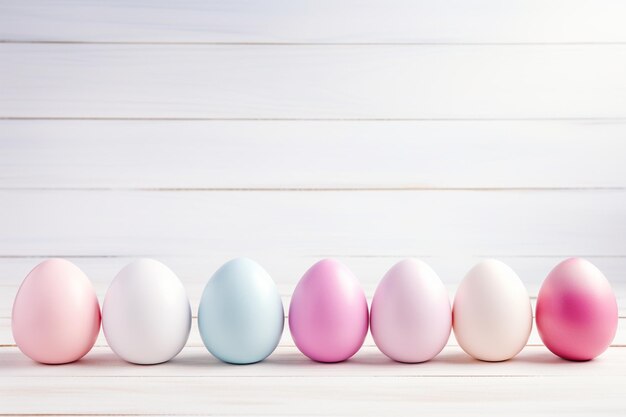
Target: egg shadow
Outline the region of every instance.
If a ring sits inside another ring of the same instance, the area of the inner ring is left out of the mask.
[[[200,352],[187,353],[184,355],[179,355],[168,362],[167,363],[175,365],[179,367],[198,368],[217,368],[240,367],[245,367],[245,365],[232,364],[224,362],[213,356],[208,351]]]
[[[458,349],[450,349],[449,345],[442,352],[432,359],[424,362],[409,363],[396,361],[389,358],[381,352],[375,351],[360,352],[348,360],[340,363],[351,364],[356,364],[364,366],[428,366],[429,364],[457,366],[482,364],[486,366],[503,364],[520,363],[568,367],[590,364],[599,360],[585,361],[571,361],[563,359],[555,355],[547,349],[535,349],[539,346],[531,346],[531,349],[524,349],[517,355],[509,360],[499,361],[483,361],[472,357],[463,351]],[[318,362],[310,361],[313,364]]]
[[[545,365],[563,367],[573,367],[581,365],[586,366],[586,364],[597,362],[597,360],[593,361],[572,361],[566,360],[557,356],[542,346],[531,345],[522,350],[518,355],[510,359],[502,361],[484,361],[474,358],[462,351],[446,352],[446,349],[432,361],[444,362],[455,365],[474,364],[496,365],[501,364],[524,364]]]
[[[18,350],[13,350],[9,352],[2,352],[2,369],[20,370],[23,369],[45,369],[86,367],[91,368],[108,368],[123,367],[129,364],[120,359],[112,352],[91,352],[80,359],[69,363],[53,364],[40,363],[31,359]]]
[[[509,360],[498,362],[488,362],[475,359],[456,347],[448,347],[430,361],[418,363],[405,363],[394,361],[379,351],[371,349],[362,350],[346,361],[334,363],[314,362],[296,349],[289,349],[274,353],[264,360],[250,364],[234,364],[223,362],[212,355],[205,348],[187,347],[178,355],[169,361],[158,364],[142,365],[129,363],[121,359],[111,350],[92,351],[78,361],[66,364],[52,365],[35,362],[16,349],[4,350],[0,358],[0,366],[3,370],[18,371],[27,369],[47,372],[57,372],[58,368],[122,369],[137,368],[150,369],[150,373],[172,367],[183,368],[232,370],[234,375],[245,374],[253,369],[256,375],[265,368],[283,367],[298,370],[313,370],[327,375],[333,368],[351,369],[364,368],[386,370],[390,368],[404,369],[421,368],[425,371],[436,370],[450,372],[456,367],[456,372],[461,372],[463,366],[481,366],[482,370],[521,365],[543,365],[561,369],[570,369],[593,366],[602,362],[601,358],[584,362],[567,361],[555,355],[545,348],[540,349],[535,346],[523,350],[519,355]]]
[[[230,363],[222,361],[203,349],[197,351],[189,352],[184,355],[180,355],[170,361],[170,362],[182,367],[204,367],[243,369],[251,367],[276,366],[283,366],[304,365],[315,362],[311,361],[299,352],[283,352],[275,353],[260,361],[244,364]]]

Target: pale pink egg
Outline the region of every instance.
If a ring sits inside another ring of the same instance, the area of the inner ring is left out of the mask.
[[[25,278],[15,298],[12,314],[12,331],[16,344],[23,353],[35,361],[48,364],[60,364],[76,361],[88,353],[93,346],[99,333],[101,318],[100,308],[93,286],[85,274],[76,266],[70,262],[62,259],[49,259],[36,266]]]
[[[550,351],[565,359],[578,361],[591,360],[606,350],[614,338],[618,323],[618,310],[615,296],[610,284],[600,270],[587,260],[579,258],[570,258],[557,265],[550,273],[543,283],[537,298],[536,317],[537,328],[543,342]]]
[[[452,318],[450,300],[444,284],[433,270],[424,262],[413,259],[406,259],[395,264],[386,274],[378,285],[371,305],[370,324],[372,335],[376,344],[383,353],[392,359],[401,362],[414,363],[428,361],[441,352],[448,340],[451,332]]]
[[[347,267],[335,260],[325,259],[315,264],[307,271],[298,284],[292,296],[289,312],[289,325],[292,337],[299,350],[311,359],[321,362],[341,362],[353,356],[361,347],[367,334],[369,318],[367,302],[363,291],[357,279]]]

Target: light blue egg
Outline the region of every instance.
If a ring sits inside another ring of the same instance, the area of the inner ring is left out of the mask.
[[[237,258],[226,263],[211,277],[204,290],[199,307],[198,316],[198,326],[203,342],[211,354],[225,362],[237,364],[247,364],[261,361],[271,354],[279,343],[284,328],[284,314],[282,302],[276,286],[269,274],[257,263],[247,258]]]

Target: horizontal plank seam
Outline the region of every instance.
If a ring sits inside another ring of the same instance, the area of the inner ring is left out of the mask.
[[[603,122],[626,122],[626,117],[517,117],[402,117],[398,118],[388,117],[337,117],[333,118],[313,117],[140,117],[118,116],[0,116],[0,121],[164,121],[205,122],[209,121],[222,122]]]
[[[417,41],[395,42],[288,42],[252,41],[136,41],[130,40],[108,41],[55,40],[31,39],[0,39],[0,44],[30,44],[53,45],[112,45],[163,46],[268,46],[282,46],[289,47],[294,46],[331,47],[354,46],[370,47],[401,46],[446,46],[450,47],[481,46],[505,47],[510,46],[543,46],[547,47],[572,46],[626,46],[626,41],[537,41],[515,42],[481,41],[470,42],[458,41],[431,41],[425,42]]]
[[[153,413],[140,414],[134,413],[61,413],[63,414],[55,413],[21,413],[0,413],[1,417],[8,416],[35,417],[59,417],[63,416],[74,417],[90,417],[88,416],[101,417],[107,416],[114,417],[122,417],[126,416],[130,417],[151,416],[206,416],[206,414],[199,414],[187,413],[181,414],[169,413],[165,414]]]
[[[91,259],[126,258],[147,257],[170,257],[179,259],[182,258],[195,258],[203,256],[184,256],[164,254],[120,254],[102,255],[80,254],[57,254],[29,254],[25,255],[5,254],[0,254],[0,259],[29,259],[48,258],[63,257],[68,258]],[[474,258],[486,258],[495,257],[523,259],[544,259],[570,257],[592,258],[605,259],[619,259],[626,258],[625,254],[609,254],[605,255],[599,254],[557,254],[539,255],[525,254],[521,255],[517,254],[512,255],[506,254],[495,254],[468,254],[467,257]],[[303,258],[327,258],[331,257],[348,258],[354,259],[359,258],[405,258],[409,257],[426,258],[440,258],[444,255],[414,254],[381,254],[377,255],[357,254],[327,254],[299,255]],[[1,282],[0,286],[5,286]]]
[[[539,375],[525,374],[512,375],[492,374],[428,374],[414,375],[398,374],[380,375],[340,374],[335,374],[329,373],[322,376],[302,375],[229,375],[64,375],[37,375],[37,378],[79,378],[83,379],[100,378],[113,378],[144,379],[157,378],[161,379],[168,378],[190,378],[197,379],[230,378],[296,378],[300,379],[321,378],[327,379],[328,378],[562,378],[566,375],[558,374]],[[33,379],[33,376],[24,376],[10,375],[10,379],[21,378]],[[399,364],[399,366],[419,366],[419,364]],[[336,366],[339,364],[320,364],[320,366]],[[583,377],[582,374],[577,376]]]
[[[417,186],[361,187],[53,187],[17,187],[0,187],[0,191],[6,192],[15,191],[56,191],[105,192],[114,191],[131,192],[135,191],[144,192],[375,192],[422,191],[435,192],[464,191],[474,192],[547,191],[626,191],[626,186],[556,186],[534,187],[530,186],[522,187],[439,187]]]
[[[187,413],[180,414],[174,413],[168,413],[164,414],[154,413],[139,414],[135,413],[60,413],[18,413],[0,413],[0,417],[10,416],[31,417],[60,417],[64,416],[71,417],[107,417],[105,416],[114,417],[130,417],[153,416],[207,416],[207,414]]]

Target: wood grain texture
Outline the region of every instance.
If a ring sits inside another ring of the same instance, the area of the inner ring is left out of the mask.
[[[613,363],[623,362],[624,348],[614,348],[602,359],[585,364],[564,363],[545,351],[524,351],[518,359],[504,364],[484,364],[476,365],[458,350],[446,354],[449,366],[439,364],[439,370],[427,371],[438,366],[435,362],[415,366],[396,364],[376,365],[382,360],[377,352],[374,358],[364,354],[347,363],[331,365],[314,364],[294,354],[277,357],[271,362],[248,366],[235,367],[212,363],[204,351],[178,362],[179,377],[175,372],[160,376],[102,376],[95,364],[102,361],[92,361],[92,372],[99,376],[43,377],[48,368],[42,368],[37,377],[0,377],[0,393],[13,401],[2,406],[5,413],[92,414],[96,402],[99,414],[165,414],[290,415],[296,414],[333,415],[413,415],[417,412],[441,415],[499,415],[503,412],[549,415],[565,412],[569,415],[623,415],[623,384],[626,378],[621,372],[604,371],[610,368],[601,365],[603,359]],[[131,368],[143,373],[159,373],[159,368],[169,366],[141,367],[124,365],[122,369]],[[227,376],[209,372],[226,367]],[[188,367],[204,374],[191,377]],[[36,401],[29,400],[33,391],[39,393]],[[483,374],[490,365],[493,373]],[[68,394],[72,394],[72,401],[67,400]]]
[[[460,415],[626,415],[626,170],[626,2],[615,0],[446,0],[194,1],[0,0],[0,415]],[[82,268],[92,280],[101,301],[116,271],[137,256],[153,256],[174,269],[187,289],[195,312],[204,283],[224,261],[242,255],[253,257],[271,272],[287,307],[296,282],[313,262],[323,257],[338,257],[354,271],[370,300],[379,280],[394,262],[406,256],[422,257],[438,272],[452,296],[463,274],[482,257],[498,257],[513,267],[528,287],[533,303],[542,279],[564,256],[586,256],[603,270],[615,288],[622,318],[612,347],[594,362],[568,363],[547,352],[534,328],[526,349],[511,362],[477,363],[461,351],[452,335],[443,353],[432,362],[411,366],[393,363],[377,350],[370,335],[354,360],[332,366],[312,363],[297,351],[287,329],[274,356],[253,366],[227,366],[212,358],[201,345],[195,319],[188,345],[174,361],[158,366],[132,366],[117,360],[101,334],[94,350],[81,361],[67,366],[40,366],[25,358],[14,344],[10,329],[10,307],[21,280],[45,256],[65,256]]]
[[[626,31],[623,22],[626,17],[626,6],[620,0],[511,0],[504,4],[496,0],[445,0],[434,2],[426,0],[402,0],[380,1],[376,0],[320,1],[310,2],[305,0],[225,1],[204,1],[186,0],[173,3],[164,0],[152,1],[55,1],[35,0],[18,1],[2,0],[0,4],[0,39],[12,41],[148,42],[232,42],[255,43],[264,42],[313,43],[429,43],[626,42]]]
[[[97,377],[114,378],[161,378],[176,375],[180,378],[277,377],[314,377],[325,376],[329,379],[361,376],[410,378],[429,377],[493,377],[499,375],[518,377],[596,376],[600,373],[606,376],[625,376],[622,368],[626,366],[626,348],[611,348],[595,360],[588,362],[571,362],[559,359],[543,346],[527,346],[512,360],[494,363],[488,363],[474,360],[463,352],[458,346],[447,346],[434,360],[418,364],[397,363],[389,359],[374,346],[364,347],[348,362],[333,364],[322,364],[311,361],[292,346],[280,346],[266,361],[246,366],[239,366],[222,363],[214,357],[203,347],[187,347],[171,361],[155,366],[141,366],[129,364],[120,359],[107,347],[97,347],[80,361],[63,366],[47,366],[33,362],[14,347],[1,349],[3,353],[0,364],[5,371],[1,377],[54,379],[71,377],[81,379]]]
[[[0,120],[0,188],[89,188],[215,189],[248,188],[258,189],[473,188],[587,188],[626,187],[626,122],[552,121],[434,121],[386,122],[200,121],[126,121]]]
[[[445,119],[626,118],[626,83],[621,82],[626,71],[626,45],[492,46],[477,45],[451,46],[286,46],[156,45],[80,45],[0,44],[0,118],[152,118],[373,119]]]
[[[4,255],[68,256],[77,255],[171,256],[243,255],[265,252],[281,258],[298,255],[323,257],[327,255],[448,256],[467,256],[494,257],[512,255],[539,256],[624,256],[626,247],[626,223],[622,221],[626,208],[626,194],[623,190],[577,191],[511,191],[507,192],[445,191],[277,192],[252,192],[230,191],[207,192],[65,191],[0,191],[0,226],[0,253]]]
[[[99,403],[100,413],[108,415],[140,414],[157,415],[289,415],[293,414],[375,416],[387,413],[402,416],[413,416],[416,412],[429,414],[478,416],[499,415],[503,412],[546,416],[563,412],[569,415],[623,415],[623,376],[590,377],[515,377],[511,378],[441,377],[416,378],[380,377],[348,377],[330,378],[326,375],[318,377],[206,378],[99,378],[85,381],[77,378],[19,380],[0,378],[0,389],[17,401],[6,406],[7,413],[29,413],[90,414],[95,401]],[[42,393],[36,401],[28,401],[31,390]],[[72,393],[75,401],[67,401],[67,393]],[[591,382],[595,390],[587,389]],[[103,395],[109,401],[100,401]]]

